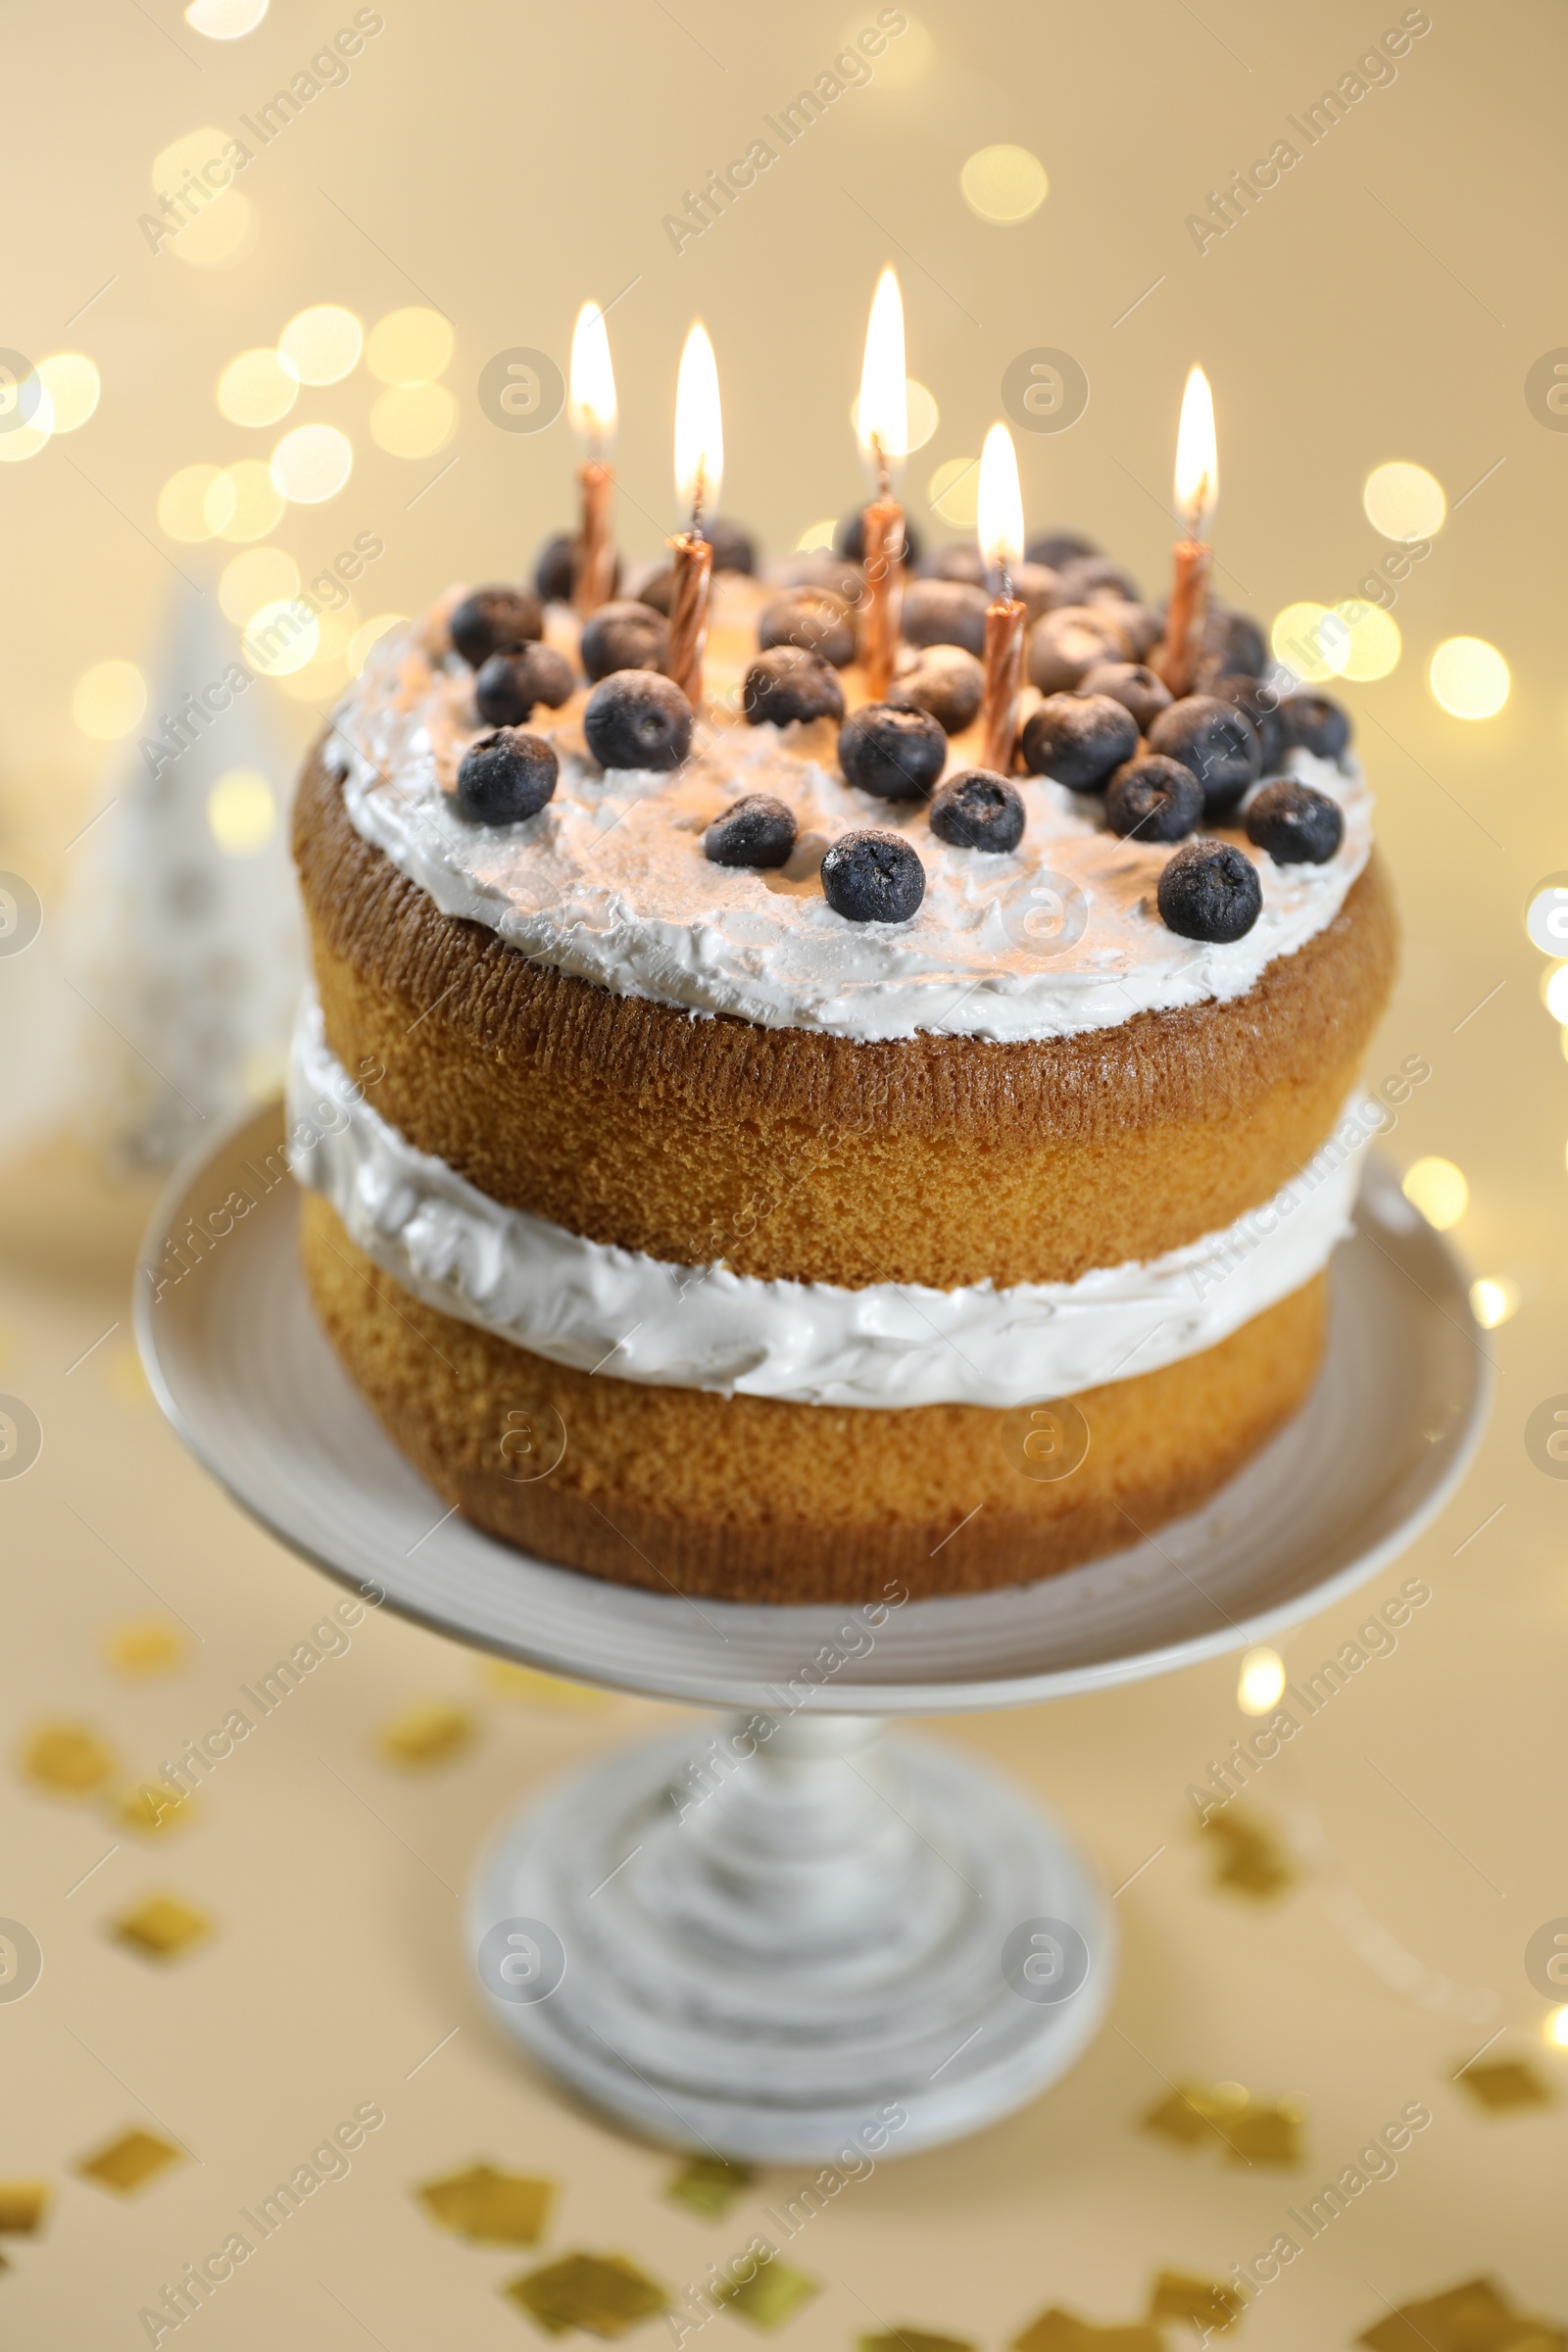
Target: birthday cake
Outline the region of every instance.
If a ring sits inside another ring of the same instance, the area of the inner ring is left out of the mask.
[[[857,552],[801,559],[766,586],[741,569],[715,575],[705,701],[696,714],[667,676],[668,577],[577,621],[524,588],[457,592],[380,643],[306,767],[294,826],[316,977],[296,1033],[290,1110],[310,1290],[333,1347],[396,1444],[451,1506],[527,1552],[618,1583],[770,1603],[958,1592],[1029,1582],[1129,1544],[1208,1498],[1302,1403],[1322,1356],[1329,1254],[1348,1228],[1363,1140],[1357,1070],[1393,977],[1395,919],[1343,710],[1265,672],[1262,637],[1240,613],[1209,612],[1191,692],[1173,697],[1148,664],[1162,627],[1124,573],[1078,540],[1035,544],[1014,584],[1030,614],[1017,758],[1009,774],[978,764],[985,592],[971,557],[948,550],[907,583],[898,674],[874,703],[857,666]]]

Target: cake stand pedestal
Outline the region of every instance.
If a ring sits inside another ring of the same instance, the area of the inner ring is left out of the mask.
[[[162,1406],[198,1458],[268,1530],[340,1582],[443,1633],[556,1675],[735,1713],[703,1735],[686,1730],[611,1756],[532,1802],[502,1826],[476,1873],[467,1915],[468,1954],[498,2025],[598,2109],[653,2138],[744,2160],[826,2160],[852,2152],[901,2154],[961,2135],[1017,2108],[1061,2074],[1094,2035],[1114,1981],[1114,1927],[1101,1883],[1058,1825],[951,1747],[877,1733],[885,1716],[996,1709],[1134,1680],[1270,1637],[1355,1588],[1411,1543],[1461,1479],[1484,1423],[1489,1368],[1456,1261],[1375,1165],[1364,1185],[1355,1234],[1335,1256],[1330,1348],[1303,1411],[1201,1512],[1112,1557],[1031,1586],[979,1596],[851,1608],[743,1606],[617,1587],[529,1558],[453,1516],[386,1440],[315,1323],[299,1263],[276,1104],[222,1139],[172,1185],[145,1241],[135,1312],[142,1358]]]

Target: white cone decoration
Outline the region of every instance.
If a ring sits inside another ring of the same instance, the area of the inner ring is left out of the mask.
[[[69,975],[82,998],[88,1125],[96,1141],[123,1165],[165,1168],[245,1107],[278,1091],[304,963],[287,834],[294,761],[269,704],[272,689],[248,667],[214,593],[180,589],[166,653],[152,668],[153,698],[137,737],[125,743],[108,779],[102,813],[74,855],[86,862],[70,906]]]

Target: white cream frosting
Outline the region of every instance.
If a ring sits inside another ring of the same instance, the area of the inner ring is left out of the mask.
[[[1343,845],[1326,864],[1281,866],[1255,849],[1263,907],[1251,932],[1229,946],[1184,941],[1161,922],[1153,894],[1169,850],[1124,842],[1102,825],[1098,802],[1043,779],[1018,779],[1029,822],[1017,851],[1003,856],[945,847],[930,830],[922,807],[880,803],[845,784],[835,768],[832,726],[750,728],[730,710],[700,726],[692,760],[676,774],[596,768],[572,715],[547,726],[563,761],[556,796],[534,819],[505,828],[474,826],[456,814],[450,799],[463,752],[478,733],[467,666],[433,656],[423,623],[381,640],[361,682],[335,713],[330,751],[351,823],[446,913],[485,924],[531,959],[622,993],[689,1010],[866,1040],[906,1038],[922,1031],[1015,1043],[1112,1027],[1137,1014],[1245,995],[1274,958],[1294,953],[1332,921],[1371,852],[1372,801],[1359,770],[1293,753],[1293,772],[1333,796],[1346,813]],[[845,830],[896,828],[916,848],[928,877],[922,907],[902,925],[854,924],[828,907],[816,873],[826,848]],[[703,830],[737,796],[761,790],[783,799],[796,813],[801,836],[791,861],[779,872],[722,868],[704,858]]]
[[[1378,1126],[1377,1106],[1349,1103],[1329,1143],[1281,1194],[1226,1229],[1151,1261],[1090,1272],[1075,1282],[943,1290],[888,1283],[858,1289],[741,1276],[721,1263],[689,1268],[585,1239],[488,1198],[442,1161],[416,1150],[375,1110],[325,1044],[318,1004],[307,996],[296,1027],[288,1097],[294,1174],[328,1200],[356,1243],[402,1286],[434,1307],[559,1363],[630,1381],[814,1404],[884,1408],[954,1402],[1002,1408],[1046,1399],[1157,1368],[1208,1348],[1316,1274],[1349,1227],[1362,1149]]]

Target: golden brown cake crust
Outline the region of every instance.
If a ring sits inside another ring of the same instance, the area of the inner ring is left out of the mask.
[[[905,1042],[865,1043],[688,1013],[604,989],[531,961],[485,927],[448,917],[354,829],[318,755],[301,780],[294,834],[329,1044],[348,1067],[381,1066],[370,1100],[395,1128],[504,1204],[531,1211],[581,1235],[685,1265],[721,1258],[740,1274],[858,1286],[889,1280],[936,1287],[1073,1280],[1090,1268],[1153,1257],[1224,1227],[1276,1193],[1321,1145],[1348,1094],[1393,980],[1396,928],[1385,874],[1375,857],[1333,922],[1296,955],[1274,960],[1249,994],[1061,1040],[1010,1045],[922,1034]]]
[[[1320,1362],[1328,1280],[1321,1275],[1213,1348],[1167,1367],[1082,1394],[1073,1401],[1089,1427],[1089,1452],[1069,1478],[1040,1483],[1018,1467],[1029,1413],[952,1405],[884,1410],[830,1408],[631,1384],[558,1366],[417,1301],[356,1248],[328,1203],[312,1195],[305,1200],[301,1244],[317,1309],[337,1352],[394,1442],[443,1498],[480,1526],[529,1551],[613,1582],[754,1602],[867,1601],[895,1577],[915,1596],[973,1592],[1036,1580],[1120,1547],[1202,1503],[1301,1403]],[[565,1450],[549,1475],[524,1481],[514,1471],[554,1457],[563,1433]],[[525,1428],[538,1453],[502,1442]]]

